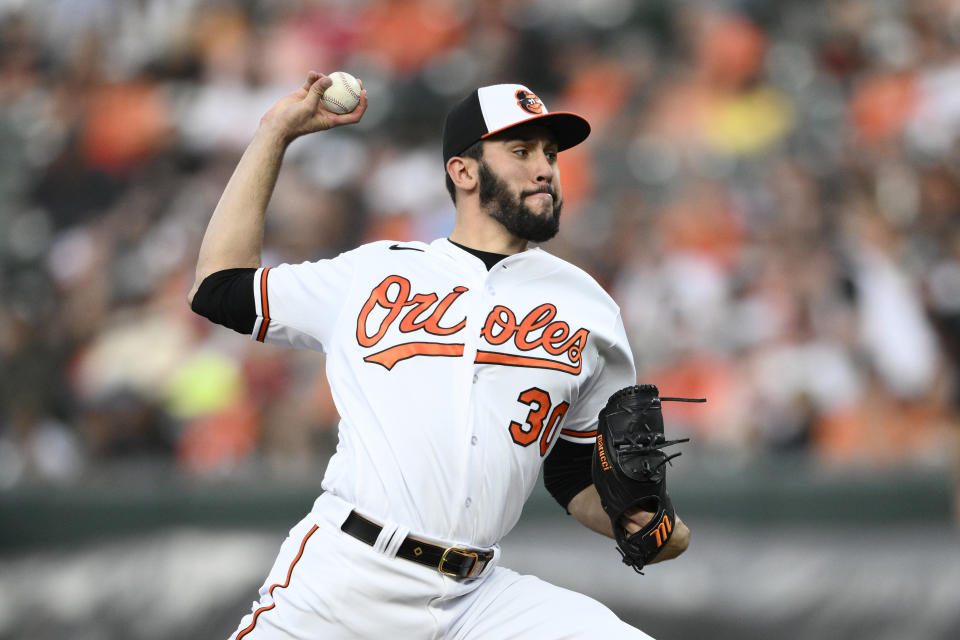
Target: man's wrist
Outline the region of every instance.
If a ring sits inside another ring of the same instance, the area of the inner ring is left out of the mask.
[[[298,137],[296,134],[284,130],[272,122],[263,122],[255,133],[253,142],[274,148],[281,153],[284,152],[289,144]]]

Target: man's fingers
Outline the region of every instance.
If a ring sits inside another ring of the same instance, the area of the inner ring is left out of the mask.
[[[305,91],[309,91],[311,87],[321,75],[317,71],[309,71],[305,82],[302,88]]]
[[[367,98],[367,93],[365,90],[361,90],[360,98],[359,102],[357,106],[352,113],[356,115],[357,119],[361,118],[365,111],[368,103]],[[362,81],[361,84],[362,87]]]
[[[625,514],[621,521],[622,524],[628,533],[632,534],[638,531],[653,518],[654,513],[637,509],[632,509]]]
[[[362,89],[359,102],[356,108],[352,111],[345,114],[337,114],[329,116],[330,119],[336,126],[355,123],[361,119],[366,109],[368,104],[366,91]]]
[[[332,85],[332,80],[326,76],[321,74],[317,74],[316,79],[312,82],[308,88],[308,93],[307,98],[311,106],[315,109],[319,107],[324,91]]]

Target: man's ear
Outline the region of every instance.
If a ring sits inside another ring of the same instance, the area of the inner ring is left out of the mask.
[[[470,158],[455,156],[447,161],[446,167],[447,173],[456,187],[460,190],[469,192],[476,188],[478,184],[479,165],[477,160]]]

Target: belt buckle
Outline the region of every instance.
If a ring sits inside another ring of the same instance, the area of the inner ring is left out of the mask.
[[[465,549],[454,547],[448,547],[443,553],[438,566],[438,571],[442,574],[446,576],[458,579],[462,579],[469,578],[476,568],[479,560],[478,553],[469,551]],[[450,552],[454,552],[464,556],[473,558],[473,563],[470,567],[470,570],[466,572],[466,575],[462,575],[458,572],[448,571],[444,569],[444,565]]]

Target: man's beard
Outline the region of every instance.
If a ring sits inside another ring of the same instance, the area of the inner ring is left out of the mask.
[[[484,161],[479,162],[479,199],[481,207],[487,210],[490,216],[499,222],[514,236],[532,242],[543,242],[554,237],[558,232],[562,201],[558,200],[552,187],[546,185],[541,189],[522,192],[518,198],[511,193],[506,183],[491,171]],[[552,215],[537,215],[524,202],[526,196],[542,191],[548,193],[553,197]]]

